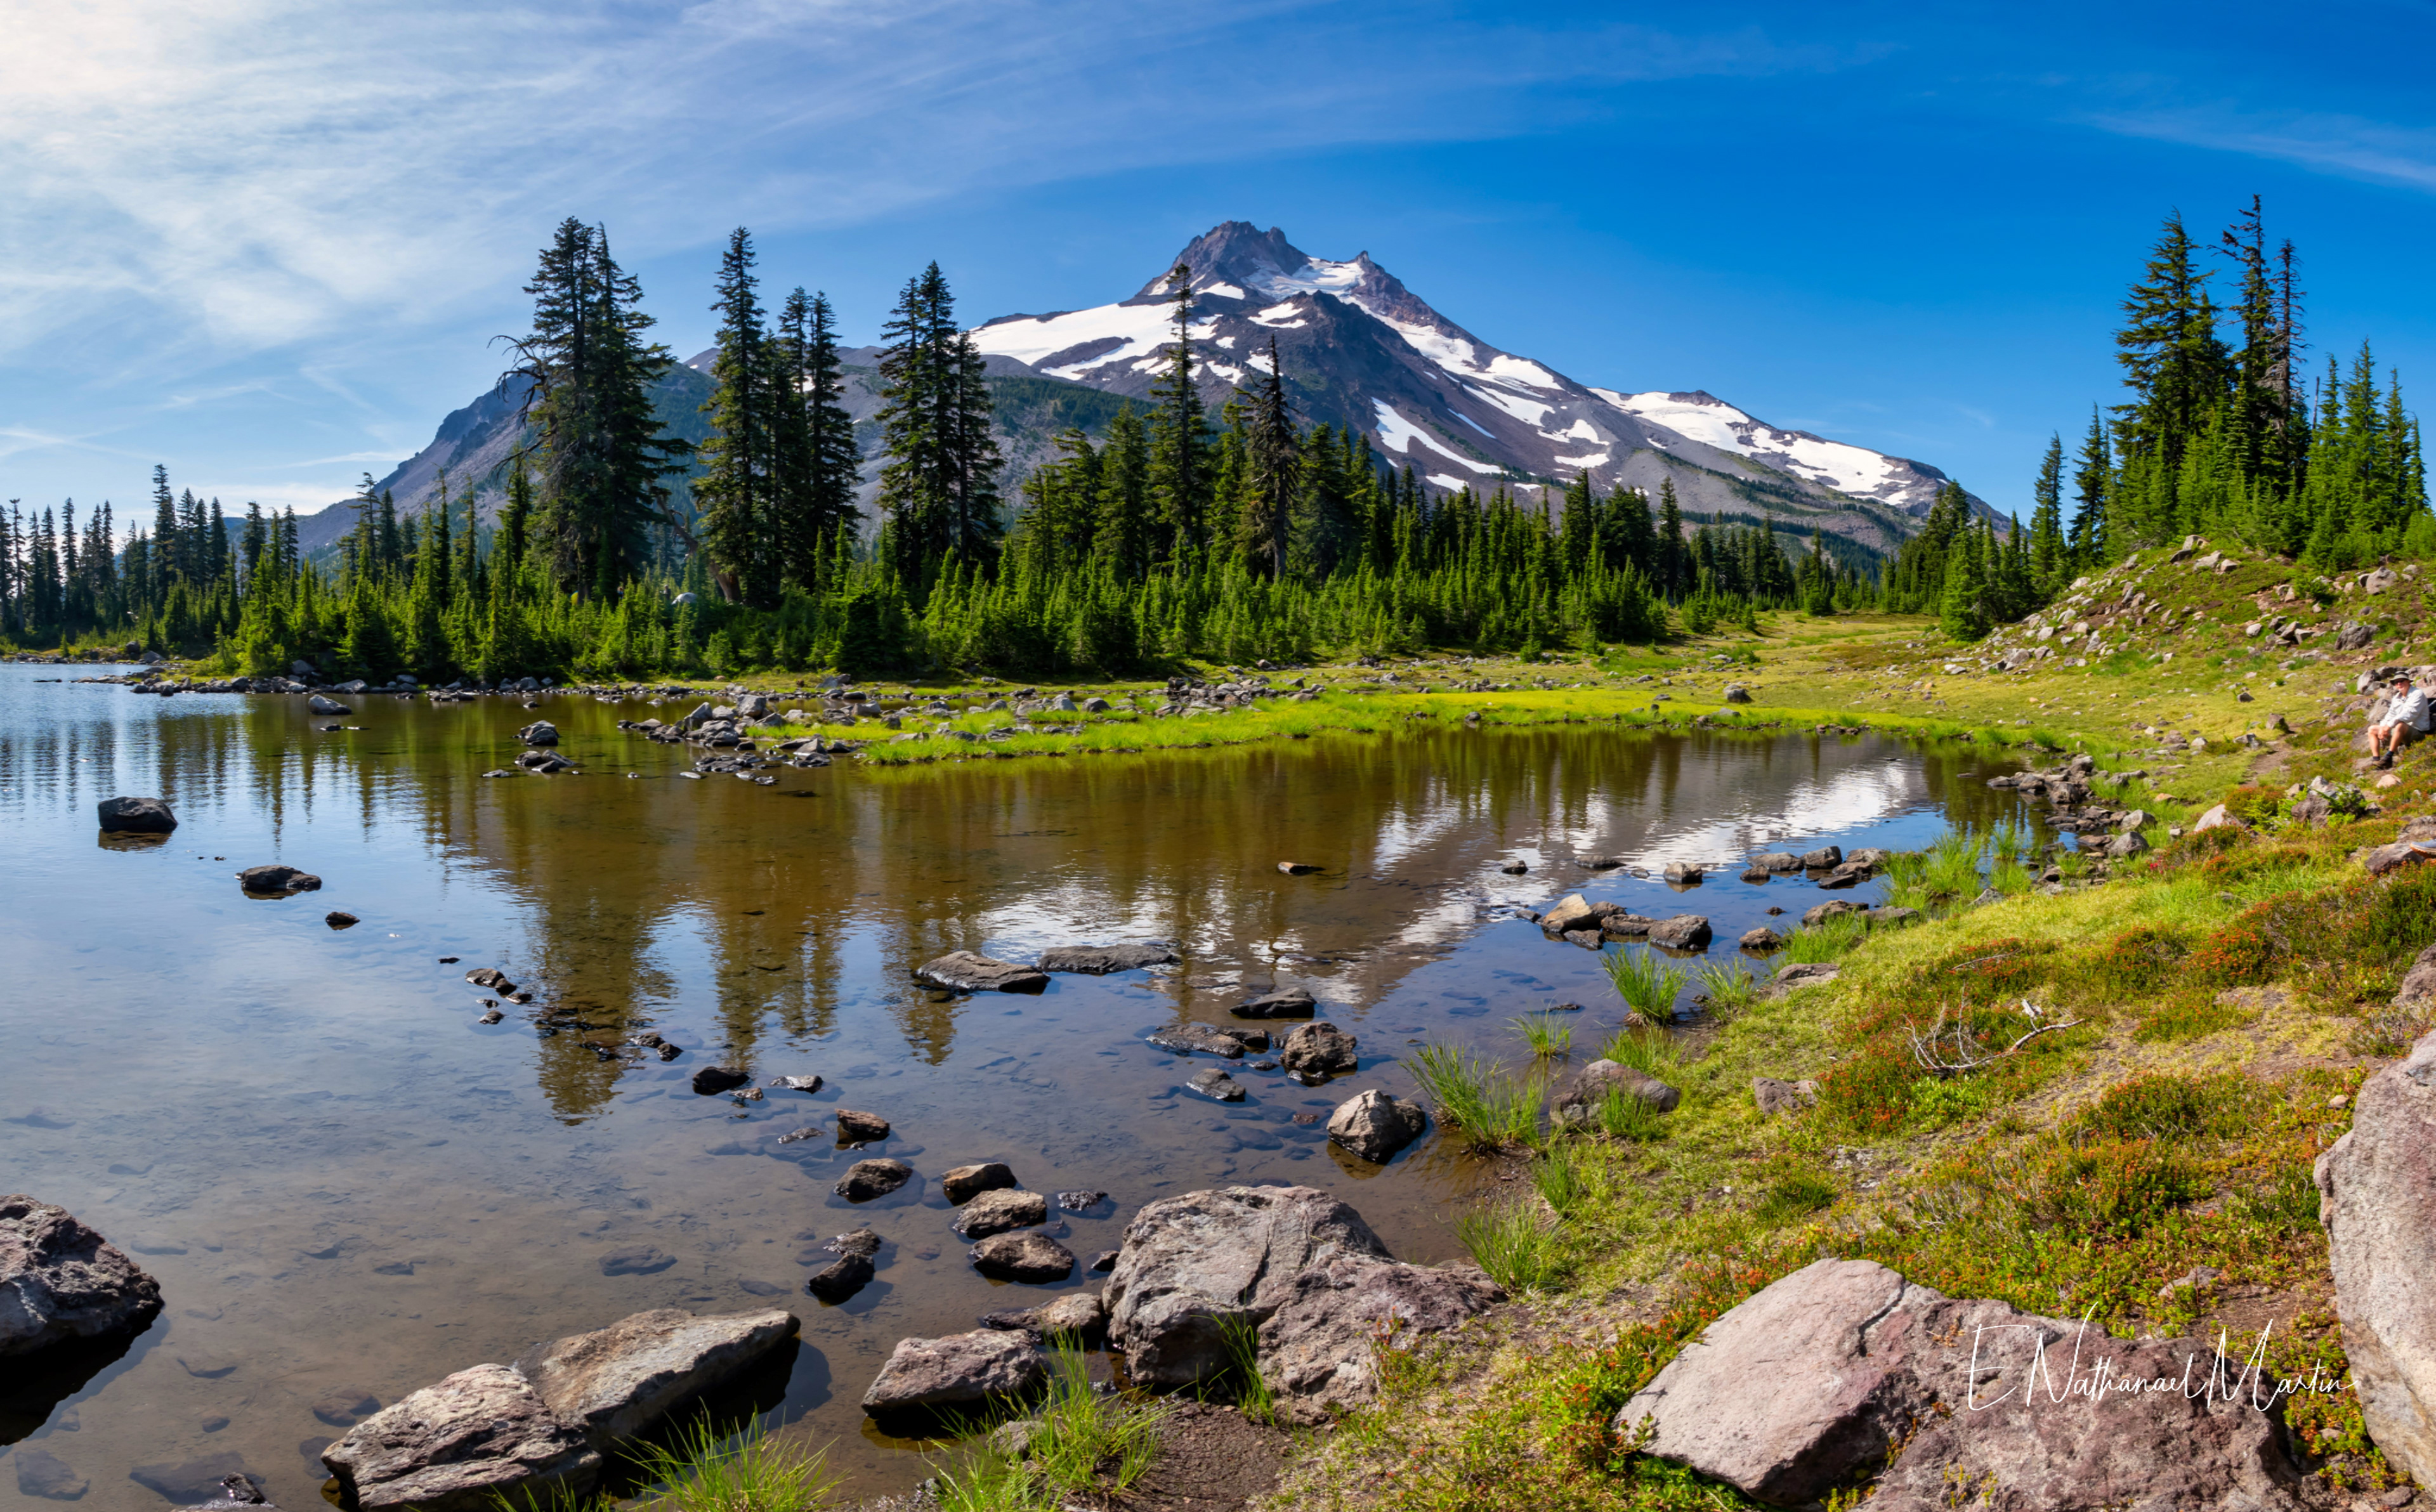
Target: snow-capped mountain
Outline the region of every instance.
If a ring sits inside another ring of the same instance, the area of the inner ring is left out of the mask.
[[[1396,466],[1409,463],[1437,488],[1559,487],[1585,471],[1605,487],[1627,482],[1654,495],[1669,476],[1687,513],[1753,518],[1768,513],[1797,530],[1815,525],[1883,550],[1908,534],[1947,478],[1933,466],[1766,424],[1701,391],[1627,392],[1585,386],[1533,360],[1494,347],[1446,319],[1363,252],[1348,262],[1311,257],[1275,229],[1222,223],[1186,247],[1173,262],[1189,269],[1196,311],[1190,334],[1202,359],[1205,397],[1221,402],[1274,341],[1292,394],[1304,419],[1361,429]],[[1167,274],[1159,274],[1122,302],[1083,310],[997,318],[974,332],[981,350],[1009,365],[1124,395],[1146,396],[1171,337]]]
[[[1702,391],[1628,392],[1585,386],[1533,360],[1492,347],[1439,314],[1364,253],[1343,262],[1310,257],[1279,232],[1230,221],[1195,239],[1169,265],[1188,268],[1197,305],[1192,330],[1205,396],[1214,410],[1275,347],[1300,418],[1361,430],[1393,466],[1411,466],[1438,490],[1509,488],[1525,496],[1544,495],[1587,472],[1603,486],[1628,484],[1654,497],[1671,478],[1686,515],[1755,522],[1765,516],[1798,533],[1815,527],[1881,552],[1913,533],[1946,475],[1926,464],[1766,424]],[[1029,468],[1054,454],[1053,433],[1072,424],[1098,437],[1122,398],[1146,400],[1171,336],[1164,271],[1118,303],[1077,311],[999,317],[974,330],[996,394],[1007,497]],[[424,508],[444,467],[459,489],[474,486],[494,516],[517,424],[514,392],[489,392],[444,419],[432,443],[383,479],[405,510]],[[663,423],[674,433],[702,440],[712,355],[705,351],[669,375],[653,398]],[[846,407],[869,453],[877,443],[879,348],[844,351]],[[353,520],[343,506],[306,518],[302,539],[308,551],[333,545]],[[865,494],[876,487],[877,466],[865,470]]]

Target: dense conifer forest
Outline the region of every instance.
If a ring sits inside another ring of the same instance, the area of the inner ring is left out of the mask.
[[[1183,269],[1168,280],[1174,332],[1147,405],[1121,407],[1097,440],[1075,426],[1007,497],[984,367],[935,263],[907,282],[886,324],[877,449],[862,456],[845,408],[834,312],[825,296],[795,287],[769,309],[748,232],[732,234],[713,290],[719,319],[705,442],[668,435],[648,392],[675,364],[600,228],[566,220],[538,257],[531,331],[512,341],[508,381],[528,385],[523,445],[496,479],[442,480],[428,507],[405,513],[366,477],[335,563],[302,558],[294,514],[228,516],[155,470],[151,521],[121,538],[110,506],[0,515],[0,640],[24,649],[134,644],[264,674],[307,660],[322,672],[440,679],[544,673],[606,678],[838,667],[853,672],[991,668],[1042,674],[1140,671],[1187,657],[1231,664],[1442,647],[1524,652],[1705,634],[1769,610],[1924,612],[1963,641],[2034,611],[2087,571],[2185,532],[2238,541],[2334,571],[2385,555],[2436,553],[2416,421],[2367,345],[2312,380],[2304,358],[2299,258],[2288,240],[2270,250],[2256,200],[2208,248],[2170,216],[2125,301],[2116,343],[2126,397],[2094,412],[2074,454],[2050,440],[2027,525],[1976,518],[1955,483],[1890,560],[1870,561],[1846,543],[1780,536],[1771,524],[1686,521],[1674,496],[1594,485],[1442,494],[1384,464],[1360,434],[1298,422],[1273,348],[1213,415],[1204,404]],[[492,525],[474,507],[485,482],[506,496]]]

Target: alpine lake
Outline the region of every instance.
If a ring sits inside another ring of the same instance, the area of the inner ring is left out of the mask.
[[[1526,915],[1575,891],[1652,916],[1706,914],[1715,957],[1831,895],[1872,901],[1884,883],[1822,895],[1797,873],[1759,886],[1734,879],[1755,850],[1924,846],[1952,826],[2010,824],[2042,842],[2036,815],[1985,780],[2018,766],[1967,746],[1921,747],[1877,734],[1644,732],[1592,724],[1319,738],[1168,755],[775,770],[776,785],[688,773],[694,754],[616,727],[691,707],[558,693],[452,703],[361,695],[338,731],[293,696],[137,695],[60,666],[0,665],[0,852],[11,857],[0,1038],[0,1188],[64,1206],[158,1277],[167,1305],[150,1329],[84,1380],[0,1382],[0,1508],[36,1507],[5,1461],[37,1446],[90,1480],[87,1507],[149,1509],[198,1501],[242,1469],[292,1512],[321,1495],[331,1402],[396,1399],[451,1372],[651,1308],[796,1311],[801,1343],[750,1405],[827,1451],[854,1491],[903,1490],[937,1447],[887,1438],[867,1424],[859,1398],[900,1337],[951,1333],[1103,1277],[1040,1287],[989,1281],[971,1269],[936,1173],[1002,1159],[1029,1190],[1106,1192],[1047,1228],[1088,1265],[1147,1201],[1231,1183],[1314,1185],[1349,1201],[1401,1259],[1431,1263],[1461,1254],[1452,1222],[1495,1173],[1436,1132],[1381,1167],[1329,1143],[1327,1114],[1360,1088],[1418,1097],[1403,1058],[1427,1042],[1527,1065],[1514,1017],[1569,1003],[1576,1065],[1623,1017],[1595,952],[1547,938]],[[1247,1097],[1219,1104],[1183,1086],[1209,1060],[1168,1053],[1146,1036],[1297,985],[1359,1043],[1360,1069],[1316,1087],[1231,1063]],[[1173,945],[1175,964],[1098,977],[1057,973],[1039,995],[954,995],[917,984],[914,968],[954,949],[1026,963],[1050,947],[1148,940]],[[806,1295],[824,1240],[867,1223],[883,1238],[876,1280],[840,1306]],[[167,798],[182,823],[159,843],[96,834],[95,805],[120,793]],[[554,721],[577,773],[492,778],[534,718]],[[895,1194],[855,1205],[831,1190],[848,1164],[884,1154],[918,1173]],[[277,861],[321,876],[321,891],[257,899],[233,874]],[[532,996],[490,1024],[468,970],[496,967]],[[886,1118],[887,1140],[842,1150],[831,1132],[840,1107]],[[758,1099],[693,1091],[697,1069],[743,1068]],[[1677,860],[1726,868],[1689,887],[1658,879]],[[817,1074],[816,1094],[769,1084]]]

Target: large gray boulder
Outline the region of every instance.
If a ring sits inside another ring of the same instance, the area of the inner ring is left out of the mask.
[[[22,1194],[0,1196],[0,1358],[26,1354],[54,1346],[135,1331],[148,1325],[163,1308],[159,1284],[119,1249],[60,1207]]]
[[[411,1508],[424,1512],[496,1512],[496,1497],[530,1493],[546,1503],[556,1496],[578,1502],[589,1494],[599,1477],[602,1458],[577,1428],[560,1421],[531,1384],[510,1366],[493,1364],[460,1371],[376,1413],[321,1453],[322,1461],[338,1479],[342,1505],[359,1512]]]
[[[1469,1261],[1438,1269],[1348,1254],[1292,1276],[1278,1308],[1257,1332],[1262,1380],[1282,1398],[1294,1420],[1309,1423],[1372,1399],[1377,1389],[1377,1351],[1383,1337],[1391,1347],[1409,1350],[1424,1336],[1444,1331],[1505,1300],[1503,1289]]]
[[[681,1406],[794,1340],[800,1326],[795,1316],[782,1309],[704,1316],[671,1309],[636,1312],[606,1328],[535,1346],[515,1362],[515,1369],[530,1382],[561,1422],[579,1429],[592,1447],[605,1451],[618,1441],[646,1432]]]
[[[1592,1061],[1559,1086],[1551,1112],[1558,1124],[1573,1125],[1595,1121],[1610,1090],[1617,1090],[1644,1103],[1660,1113],[1672,1112],[1680,1103],[1680,1090],[1635,1069],[1610,1060]]]
[[[2369,1078],[2357,1096],[2352,1128],[2320,1157],[2315,1170],[2344,1342],[2368,1434],[2391,1461],[2426,1485],[2436,1484],[2436,1148],[2427,1137],[2436,1105],[2436,1034],[2421,1038],[2404,1059]],[[2414,965],[2402,997],[2434,986],[2429,952]]]
[[[1037,1339],[1028,1331],[987,1329],[938,1338],[901,1339],[861,1400],[865,1413],[876,1417],[920,1412],[970,1411],[1025,1396],[1038,1388],[1048,1378],[1048,1359]]]
[[[1035,967],[994,960],[969,951],[956,951],[924,964],[914,972],[917,982],[949,991],[967,993],[992,990],[1023,993],[1038,993],[1047,986],[1047,975]]]
[[[536,721],[521,728],[516,732],[517,738],[530,746],[540,747],[554,747],[559,743],[560,736],[554,724],[546,721]]]
[[[1104,1295],[1109,1312],[1111,1344],[1125,1351],[1130,1377],[1154,1388],[1184,1387],[1222,1375],[1231,1364],[1225,1333],[1228,1323],[1262,1324],[1290,1297],[1294,1276],[1343,1257],[1393,1258],[1354,1208],[1317,1189],[1233,1187],[1189,1193],[1146,1205],[1128,1226]]]
[[[104,800],[97,806],[99,827],[104,832],[131,833],[169,833],[177,827],[178,821],[166,801],[161,798],[121,796]]]
[[[2082,1323],[2022,1313],[2004,1302],[1954,1300],[1870,1261],[1821,1260],[1772,1284],[1719,1318],[1617,1413],[1616,1431],[1641,1436],[1646,1452],[1685,1464],[1773,1506],[1804,1506],[1880,1467],[1871,1512],[1923,1512],[1950,1505],[1958,1486],[1979,1505],[2062,1512],[2206,1506],[2298,1512],[2273,1422],[2242,1389],[2226,1399],[2179,1389],[2188,1368],[2202,1382],[2214,1365],[2213,1345],[2201,1340],[2132,1342],[2085,1333]],[[2093,1404],[2085,1389],[2101,1355],[2119,1390]],[[2129,1389],[2161,1378],[2176,1384],[2170,1391]]]
[[[1427,1117],[1421,1106],[1374,1088],[1358,1093],[1334,1110],[1326,1124],[1329,1139],[1364,1159],[1381,1164],[1421,1137],[1427,1127]]]

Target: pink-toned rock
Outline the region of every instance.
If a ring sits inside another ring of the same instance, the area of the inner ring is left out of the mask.
[[[1803,1506],[1878,1469],[1871,1512],[1928,1512],[1958,1503],[2044,1512],[2236,1506],[2259,1512],[2300,1512],[2293,1470],[2278,1449],[2275,1424],[2243,1388],[2231,1399],[2181,1390],[2184,1380],[2208,1381],[2217,1357],[2205,1340],[2123,1342],[2071,1321],[2026,1314],[2002,1302],[1954,1300],[1870,1261],[1822,1260],[1777,1281],[1719,1318],[1618,1412],[1616,1431],[1773,1506]],[[2070,1390],[2101,1375],[2118,1384],[2103,1396]],[[2173,1389],[2130,1390],[2162,1379]]]
[[[527,1380],[509,1365],[493,1364],[460,1371],[377,1412],[322,1452],[322,1458],[339,1481],[342,1504],[358,1512],[413,1508],[426,1512],[496,1512],[497,1498],[530,1492],[546,1502],[555,1494],[580,1502],[597,1482],[602,1459],[579,1430],[559,1420]]]

